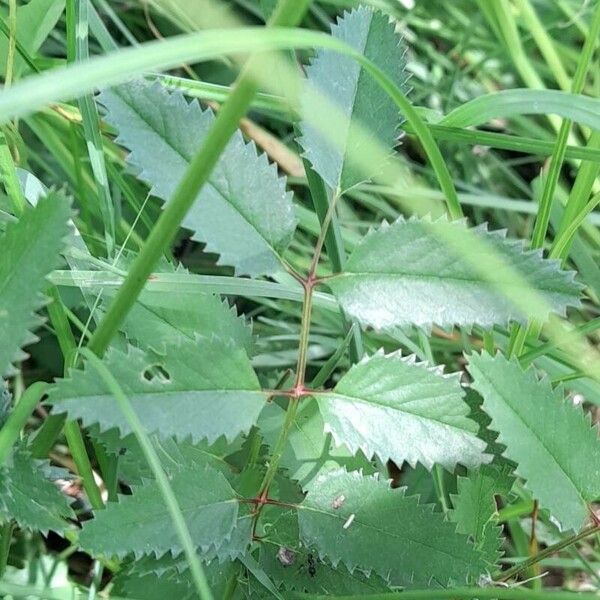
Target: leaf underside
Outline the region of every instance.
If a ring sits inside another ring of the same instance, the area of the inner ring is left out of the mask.
[[[367,170],[359,163],[365,163],[362,137],[367,134],[370,142],[378,144],[384,152],[390,155],[398,140],[400,120],[397,106],[364,69],[353,58],[331,50],[320,50],[307,70],[308,83],[340,112],[340,120],[333,118],[332,110],[325,110],[319,98],[308,85],[302,96],[302,114],[314,116],[323,113],[327,115],[317,126],[304,118],[300,127],[302,136],[298,141],[304,149],[304,155],[331,189],[344,191],[377,174],[383,164],[369,165]],[[369,59],[390,77],[399,88],[406,92],[408,76],[405,70],[405,47],[387,15],[363,6],[347,13],[332,28],[332,36],[341,40]]]
[[[47,286],[46,276],[60,264],[60,252],[64,247],[69,230],[68,222],[71,216],[70,203],[63,195],[52,193],[40,200],[36,207],[26,209],[17,223],[10,223],[0,241],[1,256],[0,265],[0,330],[2,338],[0,345],[0,376],[5,375],[12,371],[12,362],[23,359],[27,356],[20,350],[22,346],[33,342],[37,339],[30,331],[41,324],[41,319],[34,313],[45,304],[45,297],[41,294]]]
[[[233,136],[182,223],[191,232],[194,240],[206,243],[206,250],[220,254],[220,264],[234,266],[237,274],[254,276],[271,275],[281,271],[280,255],[291,240],[296,224],[291,194],[287,192],[285,179],[278,176],[276,167],[269,163],[265,154],[258,154],[254,143],[246,143],[238,129]],[[106,120],[117,129],[119,142],[131,151],[128,161],[139,173],[139,178],[150,185],[152,194],[165,201],[169,200],[214,121],[212,110],[202,110],[197,101],[187,102],[180,92],[168,92],[158,83],[150,85],[140,81],[115,87],[101,93],[99,100],[107,109]]]
[[[554,390],[546,378],[539,380],[531,368],[524,371],[515,359],[508,360],[500,354],[493,357],[484,353],[470,356],[468,369],[474,379],[473,386],[484,398],[483,408],[492,418],[491,428],[499,432],[498,441],[506,446],[505,455],[518,463],[515,472],[524,478],[527,486],[543,507],[548,508],[564,530],[579,529],[588,516],[588,503],[600,497],[600,444],[596,427],[592,427],[590,417],[566,401],[561,387]]]
[[[400,353],[385,355],[382,351],[353,366],[340,380],[332,391],[321,393],[316,396],[326,429],[330,431],[338,444],[344,444],[353,452],[361,450],[369,457],[376,455],[383,461],[391,459],[400,466],[406,460],[413,468],[418,461],[429,469],[436,463],[451,469],[458,463],[468,466],[476,466],[489,459],[483,453],[486,444],[477,438],[477,425],[467,417],[469,409],[463,398],[463,394],[458,375],[444,375],[437,369],[428,368],[425,363],[416,363],[414,356],[402,357]]]
[[[169,513],[163,501],[157,483],[153,481],[134,489],[133,495],[120,497],[119,503],[111,503],[104,509],[96,513],[94,519],[84,524],[79,540],[82,548],[94,554],[122,557],[132,552],[137,558],[143,555],[160,556],[169,552],[176,557],[183,551]],[[170,482],[194,543],[202,552],[217,548],[230,538],[236,523],[238,506],[234,491],[221,473],[206,466],[199,470],[196,464],[184,465],[170,476]]]
[[[242,432],[247,432],[256,421],[266,399],[244,350],[215,337],[209,339],[197,336],[194,340],[182,337],[175,343],[164,344],[164,353],[148,352],[129,346],[126,354],[115,348],[110,349],[104,360],[106,365],[123,389],[147,432],[156,434],[163,438],[174,436],[181,441],[191,435],[192,442],[207,439],[210,444],[222,436],[231,441]],[[58,381],[49,394],[48,400],[53,406],[53,413],[69,412],[70,418],[80,418],[85,425],[98,424],[102,430],[117,429],[123,437],[131,433],[130,427],[113,396],[96,370],[88,366],[83,370],[71,371],[69,378]]]
[[[451,583],[459,584],[478,577],[484,569],[482,558],[465,536],[457,533],[454,524],[446,522],[441,514],[435,513],[432,506],[420,505],[415,497],[406,497],[402,490],[392,490],[388,483],[375,477],[364,477],[358,472],[340,470],[317,477],[309,487],[307,496],[299,509],[300,536],[304,544],[316,550],[320,556],[329,558],[335,566],[340,560],[351,570],[357,567],[367,571],[371,570],[389,580],[392,585],[415,588],[424,586],[445,587]]]
[[[514,321],[523,323],[531,319],[545,321],[551,312],[563,314],[568,306],[578,306],[581,286],[574,281],[574,273],[561,271],[558,262],[541,258],[541,251],[525,251],[522,242],[507,240],[504,231],[489,232],[485,226],[468,229],[464,221],[449,222],[444,218],[434,221],[412,218],[406,220],[402,217],[390,225],[384,224],[377,230],[370,232],[355,249],[342,273],[331,276],[327,282],[343,309],[362,324],[379,330],[414,325],[428,328],[435,324],[442,326],[490,326]]]

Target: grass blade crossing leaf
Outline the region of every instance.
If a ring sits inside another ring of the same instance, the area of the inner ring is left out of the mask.
[[[414,325],[428,327],[434,324],[442,326],[479,324],[485,326],[535,318],[543,322],[551,311],[562,313],[568,305],[578,305],[580,286],[573,281],[574,273],[562,272],[557,262],[542,259],[540,252],[524,250],[522,242],[506,240],[504,231],[489,232],[483,225],[469,230],[463,221],[450,222],[444,219],[435,221],[400,218],[390,226],[386,224],[368,234],[355,249],[342,273],[331,276],[325,280],[345,311],[364,325],[380,329]]]
[[[193,340],[181,338],[176,342],[165,344],[163,353],[144,352],[130,345],[127,354],[114,348],[107,353],[105,363],[127,395],[145,430],[163,437],[174,436],[181,440],[189,436],[195,441],[206,438],[210,443],[223,435],[230,441],[243,432],[247,432],[256,421],[265,403],[266,395],[260,389],[258,380],[243,349],[217,338],[197,337]],[[54,413],[68,412],[71,418],[80,418],[87,425],[98,423],[102,430],[117,428],[123,437],[131,432],[130,426],[117,408],[115,399],[95,370],[88,366],[82,371],[72,371],[69,379],[60,380],[49,395],[49,402],[54,405]]]
[[[140,347],[150,347],[158,350],[166,343],[176,342],[182,336],[194,341],[197,332],[206,337],[216,336],[225,341],[229,340],[250,352],[252,345],[252,334],[251,329],[242,317],[237,316],[234,308],[214,294],[204,293],[199,290],[184,290],[180,288],[164,292],[157,292],[147,288],[142,293],[121,327],[129,339],[134,340]]]
[[[319,476],[310,486],[306,498],[299,508],[300,537],[305,545],[316,548],[320,555],[328,557],[335,564],[341,561],[351,570],[356,567],[373,571],[390,580],[392,585],[411,587],[427,586],[446,587],[449,582],[462,582],[479,576],[483,569],[481,558],[465,536],[456,533],[454,524],[445,522],[442,515],[433,512],[433,506],[419,505],[417,497],[406,497],[402,490],[392,490],[388,483],[373,477],[364,477],[358,472],[347,472],[340,470]]]
[[[413,467],[419,461],[430,470],[435,463],[451,469],[458,463],[469,466],[476,466],[487,460],[484,454],[485,443],[477,438],[477,424],[468,418],[469,408],[464,401],[458,374],[444,376],[438,369],[429,369],[425,363],[415,363],[415,356],[403,357],[398,353],[385,355],[382,351],[355,364],[341,379],[332,391],[316,395],[326,430],[330,431],[338,444],[344,444],[353,452],[361,450],[369,457],[376,455],[384,461],[391,459],[399,465],[406,461]]]
[[[398,140],[401,121],[397,106],[386,93],[358,63],[350,57],[331,50],[320,50],[307,70],[308,81],[322,94],[338,108],[345,118],[344,127],[338,127],[335,123],[330,131],[323,131],[305,119],[301,124],[302,137],[298,140],[305,150],[305,155],[315,169],[332,190],[344,191],[365,180],[364,171],[353,166],[347,157],[360,151],[360,138],[357,134],[358,128],[368,131],[370,136],[391,153]],[[332,29],[332,36],[343,41],[370,60],[387,74],[396,85],[406,93],[408,76],[404,68],[404,45],[387,15],[362,6],[344,15]],[[301,109],[303,114],[312,114],[322,110],[315,95],[308,88],[304,94]]]
[[[515,472],[524,478],[527,486],[543,507],[549,510],[565,530],[580,528],[588,515],[588,503],[600,497],[600,444],[596,428],[592,428],[589,416],[584,416],[581,409],[569,404],[564,398],[562,388],[553,389],[547,379],[538,380],[531,368],[524,372],[516,359],[508,360],[499,353],[494,357],[487,354],[473,354],[469,359],[469,371],[474,379],[473,387],[484,397],[483,409],[492,417],[491,427],[500,433],[498,441],[506,446],[505,455],[519,464]]]
[[[268,162],[266,155],[258,153],[253,143],[246,143],[238,130],[228,144],[217,165],[182,223],[193,232],[193,239],[207,243],[207,250],[220,254],[220,263],[235,266],[237,273],[255,276],[273,274],[281,270],[279,255],[287,246],[295,229],[296,222],[290,194],[286,190],[285,179],[278,176],[276,167]],[[150,185],[152,194],[164,200],[170,198],[194,155],[206,136],[214,120],[212,110],[202,110],[196,101],[188,103],[180,92],[169,93],[159,84],[150,85],[140,82],[120,86],[101,93],[100,100],[108,110],[107,119],[119,132],[118,140],[131,151],[129,161],[140,173],[140,178]]]
[[[41,293],[47,285],[46,278],[49,274],[60,262],[59,253],[64,247],[66,237],[69,231],[68,222],[71,216],[70,202],[60,194],[52,193],[47,197],[41,200],[36,207],[26,210],[18,223],[9,223],[4,234],[0,240],[0,246],[2,254],[0,262],[0,330],[2,334],[2,342],[0,346],[0,377],[10,371],[12,361],[24,359],[25,355],[19,350],[23,345],[33,342],[35,338],[30,331],[42,322],[34,313],[44,305],[45,299]]]
[[[177,555],[183,552],[178,535],[173,526],[170,513],[165,505],[155,502],[159,493],[158,484],[154,481],[134,490],[133,496],[123,496],[118,504],[109,504],[106,509],[97,512],[93,520],[85,524],[80,536],[80,545],[89,551],[107,556],[124,556],[132,552],[136,557],[151,554],[160,556],[168,552]],[[193,465],[182,465],[180,470],[171,476],[170,483],[186,522],[194,543],[204,552],[219,546],[230,537],[236,522],[238,506],[234,491],[221,473],[206,466],[201,472]]]

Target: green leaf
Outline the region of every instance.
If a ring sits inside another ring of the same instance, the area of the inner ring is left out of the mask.
[[[26,52],[30,55],[34,55],[56,25],[64,10],[66,0],[31,0],[30,2],[17,8],[17,40]],[[8,50],[8,40],[4,34],[0,32],[0,57],[6,57]],[[15,57],[15,71],[20,72],[26,64],[17,50]],[[6,59],[0,61],[0,75],[4,77],[6,69]]]
[[[469,408],[464,401],[459,374],[443,375],[439,368],[430,368],[424,363],[416,363],[414,356],[404,357],[398,352],[386,355],[382,351],[357,363],[343,376],[332,391],[315,394],[326,430],[331,432],[337,444],[344,444],[353,452],[361,450],[369,457],[376,455],[383,461],[391,459],[399,465],[406,461],[413,467],[419,462],[429,469],[436,463],[451,469],[458,463],[468,466],[477,466],[488,459],[484,454],[485,443],[477,438],[477,424],[468,418]]]
[[[370,575],[358,569],[350,571],[340,564],[333,566],[330,561],[320,559],[315,551],[299,542],[298,515],[296,510],[265,510],[262,517],[267,535],[261,540],[259,564],[273,581],[287,589],[311,593],[338,595],[370,594],[389,590],[388,582],[374,574]]]
[[[366,179],[364,167],[358,169],[356,161],[361,147],[361,139],[368,131],[369,138],[391,154],[398,140],[401,121],[397,106],[368,73],[352,58],[332,50],[320,50],[307,70],[308,82],[339,110],[344,119],[340,128],[335,122],[324,131],[306,120],[301,123],[302,136],[299,141],[315,171],[319,174],[332,190],[345,191]],[[387,15],[362,6],[344,15],[332,29],[332,36],[344,42],[369,59],[383,71],[406,93],[408,76],[405,70],[405,47]],[[319,98],[307,88],[302,98],[302,114],[312,114],[324,110]],[[376,169],[382,169],[385,165],[377,164]]]
[[[68,224],[71,214],[69,201],[60,194],[53,193],[41,200],[35,208],[26,209],[18,223],[9,223],[5,233],[0,240],[2,259],[0,263],[0,330],[2,334],[2,342],[0,346],[0,376],[5,375],[12,370],[11,362],[24,359],[26,355],[20,350],[21,346],[37,341],[30,331],[41,324],[41,319],[33,313],[44,305],[45,297],[41,293],[47,286],[46,276],[60,264],[59,252],[63,249],[69,229]]]
[[[524,478],[528,489],[559,522],[563,530],[579,529],[588,516],[588,504],[600,497],[600,444],[596,427],[591,426],[590,417],[565,400],[562,388],[553,389],[546,378],[538,380],[532,369],[523,371],[516,359],[508,360],[499,353],[494,357],[487,354],[473,354],[469,359],[468,369],[474,379],[473,386],[484,398],[483,408],[492,418],[492,428],[500,432],[498,440],[507,447],[504,455],[518,463],[515,473]]]
[[[545,321],[550,312],[564,313],[567,306],[579,304],[580,286],[573,281],[574,273],[561,271],[558,262],[542,259],[540,251],[524,251],[523,242],[507,240],[504,231],[489,232],[485,226],[468,229],[464,221],[449,222],[444,218],[434,221],[413,218],[406,220],[401,217],[391,225],[383,224],[378,230],[370,232],[355,249],[342,273],[333,275],[325,280],[344,310],[363,325],[381,329],[414,325],[426,327],[436,324],[443,326],[479,324],[483,327],[515,321],[523,323],[530,319]]]
[[[279,255],[284,251],[292,237],[296,225],[291,193],[287,193],[285,179],[278,176],[276,167],[269,163],[265,154],[258,154],[254,144],[245,142],[238,130],[229,142],[218,163],[183,222],[184,226],[193,232],[192,239],[206,243],[206,250],[220,254],[220,263],[235,267],[236,273],[254,276],[274,274],[282,270]],[[118,130],[118,141],[130,150],[129,163],[140,172],[139,177],[151,186],[151,193],[165,201],[170,198],[214,120],[212,110],[202,110],[196,100],[189,104],[180,92],[169,93],[159,84],[149,85],[139,82],[119,86],[101,93],[100,102],[108,109],[106,120]]]
[[[475,545],[480,551],[491,567],[495,565],[501,555],[499,545],[501,541],[496,520],[497,510],[495,499],[496,495],[508,496],[514,480],[506,471],[492,465],[484,465],[476,471],[470,472],[467,477],[457,477],[457,494],[451,496],[453,507],[450,517],[457,525],[457,531],[470,536]]]
[[[74,514],[70,507],[66,496],[60,492],[56,485],[47,479],[39,461],[34,461],[28,453],[22,449],[17,449],[8,462],[0,468],[0,515],[5,519],[14,519],[20,527],[40,531],[45,534],[50,530],[63,533],[70,525],[65,519],[74,518]]]
[[[405,497],[403,490],[392,490],[388,483],[375,477],[364,477],[358,472],[339,471],[317,477],[309,488],[307,496],[299,508],[300,536],[304,544],[317,550],[320,556],[328,557],[334,565],[341,561],[351,570],[358,568],[367,571],[371,570],[385,578],[389,578],[392,585],[407,587],[433,586],[444,587],[450,583],[463,583],[468,580],[477,579],[484,569],[481,557],[465,536],[455,532],[455,525],[445,522],[441,514],[433,512],[433,506],[420,505],[415,497]]]
[[[144,290],[127,316],[121,328],[128,338],[143,347],[150,347],[160,351],[164,344],[174,343],[182,336],[194,341],[197,333],[209,338],[214,336],[231,341],[250,352],[252,345],[252,333],[242,317],[237,316],[234,308],[217,296],[196,290],[174,290],[166,292]]]
[[[146,600],[163,600],[167,598],[175,598],[179,600],[194,600],[198,597],[189,569],[182,572],[178,569],[179,562],[174,560],[169,555],[158,559],[151,557],[146,557],[120,572],[112,581],[111,594],[125,598],[134,598]],[[234,574],[237,567],[231,562],[220,564],[215,560],[209,564],[205,564],[204,569],[212,592],[215,598],[222,598],[230,578]]]
[[[93,554],[122,557],[132,552],[136,557],[151,554],[158,556],[169,552],[175,556],[183,551],[166,506],[160,500],[158,485],[153,481],[134,489],[132,496],[122,496],[117,504],[108,504],[106,508],[96,513],[94,519],[84,524],[79,540],[81,547]],[[217,548],[230,538],[237,520],[238,506],[234,491],[221,473],[208,467],[199,470],[196,464],[184,465],[170,477],[170,483],[176,496],[194,543],[203,551]]]
[[[232,440],[242,432],[247,432],[256,421],[266,401],[266,396],[260,389],[258,380],[243,349],[214,337],[209,339],[198,336],[193,340],[181,337],[178,342],[165,344],[164,354],[143,351],[130,346],[126,354],[115,348],[109,349],[104,361],[125,392],[147,432],[156,433],[162,438],[173,436],[181,440],[189,436],[195,441],[206,438],[210,444],[223,435],[228,440]],[[94,368],[70,372],[70,378],[58,381],[49,394],[48,401],[53,404],[55,413],[69,412],[70,418],[80,418],[87,425],[98,423],[102,430],[117,428],[123,437],[132,432],[114,398]]]

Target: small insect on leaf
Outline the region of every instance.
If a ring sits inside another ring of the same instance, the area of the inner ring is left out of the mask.
[[[313,555],[309,553],[307,556],[308,570],[308,572],[311,577],[315,577],[316,573],[316,563]]]
[[[295,562],[296,556],[294,552],[290,549],[282,546],[278,549],[277,557],[280,563],[285,567],[292,566]]]
[[[345,495],[342,494],[334,499],[332,502],[332,508],[336,510],[340,508],[344,503],[346,498],[345,499]]]

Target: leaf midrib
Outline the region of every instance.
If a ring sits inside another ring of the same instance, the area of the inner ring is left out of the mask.
[[[432,417],[424,417],[408,410],[404,410],[398,407],[389,405],[375,399],[367,399],[340,393],[333,390],[330,392],[326,392],[319,394],[315,394],[317,399],[329,396],[334,396],[350,402],[355,402],[369,405],[370,404],[385,408],[389,408],[421,420],[428,421],[432,421],[470,435],[476,437],[475,433],[470,431]],[[447,392],[436,396],[436,398],[444,398],[457,395],[457,392]],[[413,399],[411,403],[428,399],[427,395],[422,397]],[[465,415],[464,419],[469,419]]]
[[[439,275],[434,273],[419,274],[398,272],[391,272],[379,271],[375,272],[363,271],[348,271],[322,278],[324,283],[344,278],[349,279],[356,277],[376,277],[381,276],[399,279],[408,280],[414,279],[419,280],[432,280],[444,282],[452,281],[476,284],[480,285],[482,284],[493,287],[503,284],[508,284],[515,288],[531,289],[532,285],[525,282],[522,283],[505,280],[497,280],[493,281],[483,278],[477,279],[465,277]],[[537,286],[533,289],[538,289],[570,296],[575,295],[570,293],[567,289],[559,289],[548,287]]]
[[[407,537],[405,532],[401,535],[389,530],[379,528],[372,524],[363,522],[360,518],[355,517],[353,523],[372,530],[378,534],[404,541],[408,540],[410,542],[428,549],[433,550],[456,560],[458,560],[471,567],[471,563],[469,560],[451,553],[443,549],[426,543],[426,542]],[[300,504],[297,510],[306,510],[325,515],[342,523],[346,522],[347,518],[339,516],[330,512],[310,505]]]

